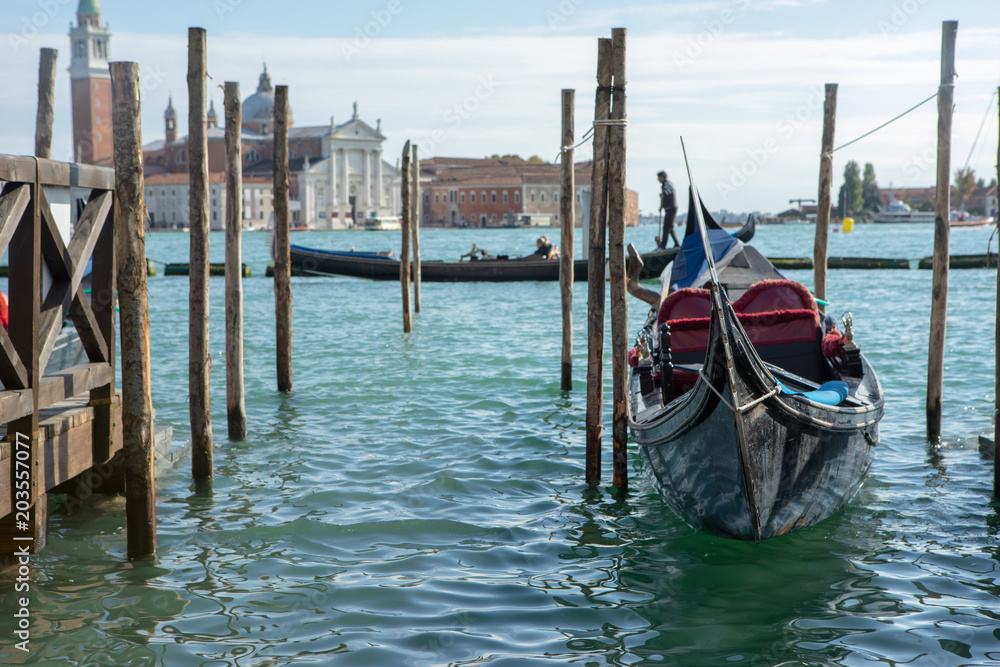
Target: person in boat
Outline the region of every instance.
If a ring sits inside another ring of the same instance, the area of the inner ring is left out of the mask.
[[[674,230],[674,222],[677,212],[676,195],[674,185],[668,180],[666,171],[661,171],[656,175],[661,185],[661,193],[660,210],[663,215],[663,221],[661,235],[656,237],[658,250],[666,248],[668,238],[672,238],[675,247],[681,246]]]
[[[559,256],[559,249],[549,240],[547,236],[542,236],[537,239],[536,244],[536,251],[527,257],[527,259],[535,259],[539,258],[547,260],[557,259]]]

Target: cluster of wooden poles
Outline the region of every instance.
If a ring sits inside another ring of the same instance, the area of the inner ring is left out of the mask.
[[[138,64],[128,62],[111,62],[114,147],[116,179],[115,216],[119,239],[119,297],[121,313],[123,421],[124,444],[126,451],[127,548],[130,559],[155,553],[155,477],[152,471],[152,413],[151,409],[145,243],[146,212],[144,198]],[[192,446],[192,475],[199,484],[213,478],[213,453],[210,398],[209,303],[209,206],[206,107],[206,34],[203,28],[189,28],[188,55],[190,201],[189,394]],[[226,318],[226,371],[228,434],[231,440],[244,440],[247,434],[243,365],[243,313],[241,241],[242,196],[241,101],[238,82],[225,82],[226,219],[225,306]],[[275,86],[274,213],[277,390],[284,393],[292,390],[291,345],[291,301],[289,247],[288,86]],[[130,438],[143,438],[142,446],[129,448]]]

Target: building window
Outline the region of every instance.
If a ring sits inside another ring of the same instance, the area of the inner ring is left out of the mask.
[[[514,192],[514,199],[515,203],[520,203],[520,192],[519,190]]]
[[[558,193],[554,192],[553,195],[553,201],[556,203],[558,203],[559,199],[559,197]]]
[[[439,200],[439,193],[435,193],[435,204],[440,203]]]
[[[535,193],[533,190],[530,194],[530,200],[533,204],[535,201]]]
[[[475,203],[476,201],[476,195],[475,191],[472,191],[471,194],[471,203]],[[485,197],[484,200],[485,202]]]
[[[492,203],[496,203],[497,199],[497,195],[495,191],[491,192],[491,199]]]
[[[508,203],[508,191],[503,191],[503,203]]]
[[[487,199],[487,195],[486,191],[482,191],[481,196],[481,201],[484,203],[486,203]]]
[[[430,201],[429,193],[425,193],[424,196],[424,203],[429,205]]]
[[[461,203],[464,204],[466,199],[465,192],[462,192],[461,195]]]
[[[541,192],[540,195],[540,202],[544,204],[546,200],[546,197],[545,192]]]

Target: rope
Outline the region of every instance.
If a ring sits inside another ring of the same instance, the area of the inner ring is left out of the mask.
[[[888,121],[868,132],[822,155],[822,157],[829,157],[834,153],[863,139],[878,131],[899,119],[915,110],[924,104],[937,97],[938,93],[936,91],[934,94]]]
[[[562,154],[570,150],[574,150],[587,142],[593,134],[597,126],[627,126],[627,119],[606,119],[604,120],[595,120],[592,125],[577,144],[570,146],[565,146],[561,147],[560,151],[556,156],[552,162],[557,162]]]
[[[735,407],[714,387],[708,378],[704,373],[704,366],[698,370],[699,378],[704,381],[707,386],[716,394],[723,403],[733,411],[742,414],[759,403],[777,394],[780,388],[777,386],[765,394],[750,402],[741,406]]]
[[[991,94],[987,105],[986,112],[974,140],[963,169],[968,169],[973,153],[978,142],[983,129],[990,115],[992,108],[993,97],[998,93],[995,89]]]

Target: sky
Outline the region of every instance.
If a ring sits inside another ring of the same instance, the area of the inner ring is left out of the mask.
[[[511,153],[557,161],[560,149],[561,89],[575,89],[575,134],[578,142],[593,122],[598,40],[620,27],[626,29],[627,186],[639,192],[640,211],[652,214],[658,206],[657,170],[665,169],[678,188],[689,186],[679,139],[683,136],[696,185],[712,210],[778,212],[789,208],[789,200],[817,198],[825,83],[838,83],[835,146],[849,142],[935,94],[939,88],[942,21],[958,20],[951,172],[967,164],[988,182],[996,175],[998,131],[997,88],[1000,83],[1000,13],[994,0],[723,0],[718,1],[624,0],[613,5],[592,0],[511,0],[501,3],[418,0],[285,0],[279,3],[256,0],[99,0],[103,17],[112,31],[111,58],[140,64],[143,142],[163,138],[163,112],[172,96],[181,136],[187,132],[187,27],[207,30],[209,93],[221,113],[223,82],[239,81],[243,98],[254,92],[264,62],[274,84],[286,84],[296,126],[347,121],[356,100],[360,117],[386,134],[382,157],[395,164],[407,139],[419,145],[421,156],[481,157]],[[0,153],[29,154],[33,151],[39,48],[59,49],[52,157],[71,160],[68,32],[79,0],[2,0],[0,16]],[[887,127],[834,153],[835,194],[848,160],[873,164],[880,187],[926,187],[935,185],[937,110],[933,99]],[[589,141],[576,149],[576,160],[590,159]]]

